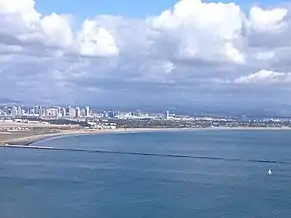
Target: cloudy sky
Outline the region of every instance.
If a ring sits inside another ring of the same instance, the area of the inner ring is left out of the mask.
[[[25,102],[106,105],[183,105],[187,106],[198,105],[202,107],[218,106],[229,107],[237,104],[243,107],[267,107],[271,105],[291,105],[291,46],[290,4],[273,0],[265,1],[226,1],[222,2],[207,0],[149,0],[145,1],[123,0],[0,0],[0,98],[7,97]]]

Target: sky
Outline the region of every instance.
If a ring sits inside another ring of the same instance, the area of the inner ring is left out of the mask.
[[[282,1],[247,1],[181,0],[138,1],[128,0],[119,1],[113,0],[0,0],[0,98],[9,98],[28,103],[47,104],[79,104],[125,106],[154,105],[164,107],[178,106],[208,108],[258,108],[291,106],[291,45],[290,4]]]
[[[129,18],[141,18],[141,19],[150,15],[156,15],[160,13],[166,9],[173,7],[179,0],[150,0],[146,1],[126,0],[122,0],[121,3],[117,0],[61,0],[63,1],[55,0],[37,0],[36,3],[36,9],[40,12],[44,14],[49,14],[52,12],[74,14],[77,18],[77,19],[89,17],[93,17],[99,14],[110,14],[115,16],[118,15],[123,16]],[[241,9],[246,11],[252,7],[253,5],[257,5],[269,7],[278,4],[278,0],[263,0],[258,1],[246,0],[227,0],[223,1],[219,0],[204,0],[205,3],[209,3],[213,2],[216,3],[220,2],[229,3],[234,3],[240,5]]]

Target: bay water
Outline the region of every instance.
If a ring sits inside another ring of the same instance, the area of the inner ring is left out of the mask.
[[[195,130],[189,131],[85,135],[64,137],[42,141],[35,144],[46,146],[51,146],[65,150],[37,150],[0,148],[0,218],[89,218],[93,217],[104,218],[196,218],[241,217],[252,218],[291,217],[291,131],[223,130]],[[272,169],[272,175],[268,175],[268,169]]]

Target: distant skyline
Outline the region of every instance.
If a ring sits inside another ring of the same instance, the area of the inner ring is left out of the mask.
[[[215,108],[222,109],[277,108],[284,111],[291,106],[291,35],[290,15],[291,4],[286,1],[224,1],[178,0],[142,1],[125,0],[121,3],[115,0],[86,0],[82,1],[72,0],[57,1],[53,0],[2,0],[0,6],[0,98],[8,98],[26,103],[53,104],[135,107],[152,106],[158,108],[177,106],[188,108]]]

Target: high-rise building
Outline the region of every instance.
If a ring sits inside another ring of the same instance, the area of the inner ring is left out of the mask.
[[[61,113],[62,111],[61,107],[58,106],[57,109],[57,116],[60,117],[61,117]]]
[[[17,114],[18,116],[22,116],[22,110],[21,106],[18,106],[17,110]]]
[[[89,117],[90,115],[90,107],[88,106],[86,106],[85,113],[85,117]]]
[[[18,114],[18,110],[16,106],[13,106],[11,112],[12,117],[13,116],[17,116]]]
[[[86,111],[84,108],[82,109],[81,109],[80,113],[80,117],[85,117]]]
[[[103,118],[108,118],[108,114],[105,110],[103,113]]]
[[[54,118],[57,118],[58,114],[58,109],[56,108],[47,108],[46,111],[46,116]]]
[[[165,113],[165,119],[167,119],[168,120],[170,116],[169,111],[168,109]]]
[[[63,118],[66,117],[67,113],[66,108],[62,108],[61,113],[61,115]]]
[[[12,109],[11,108],[7,108],[7,115],[11,116],[12,114]]]
[[[46,116],[46,109],[45,108],[41,108],[39,112],[39,115],[42,116]]]
[[[76,109],[74,108],[69,108],[69,117],[71,118],[75,118],[76,116]]]
[[[34,108],[29,108],[29,112],[30,116],[31,114],[35,114]]]
[[[31,109],[33,110],[29,110],[29,113],[32,114],[41,116],[42,114],[42,107],[40,106],[35,106]]]
[[[108,113],[108,117],[110,118],[114,118],[115,116],[115,112],[112,110],[111,109]]]
[[[34,109],[34,114],[36,115],[40,115],[41,113],[41,107],[39,106],[35,106]]]
[[[79,107],[77,107],[76,110],[76,116],[77,118],[81,117],[81,111]]]

